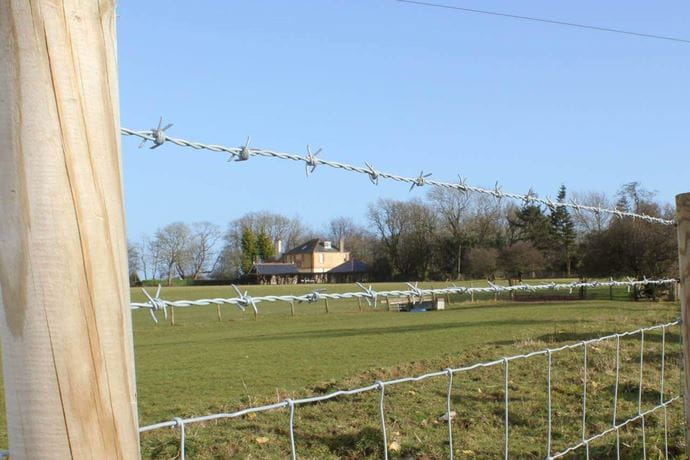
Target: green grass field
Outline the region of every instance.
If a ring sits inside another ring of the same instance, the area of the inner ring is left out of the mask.
[[[229,305],[222,306],[222,321],[218,320],[215,306],[175,309],[176,326],[164,321],[154,325],[147,311],[133,312],[140,424],[144,425],[171,419],[219,412],[370,384],[378,379],[414,375],[568,343],[672,320],[679,314],[677,302],[630,302],[625,289],[617,289],[611,302],[608,288],[589,289],[588,300],[551,302],[494,300],[492,294],[471,304],[458,296],[445,312],[398,313],[373,310],[364,303],[361,313],[356,301],[330,301],[327,315],[323,303],[297,304],[294,318],[287,303],[260,303],[258,319]],[[373,392],[297,408],[295,421],[297,449],[301,458],[381,458],[383,449],[378,414],[378,393]],[[385,388],[388,440],[401,448],[391,456],[405,458],[448,458],[447,425],[437,418],[445,412],[446,378]],[[454,376],[453,394],[455,455],[459,458],[493,458],[501,455],[503,443],[503,368],[499,366]],[[284,458],[289,455],[287,410],[236,419],[187,427],[187,458]],[[544,355],[510,363],[510,458],[542,458],[546,457],[546,368]],[[578,442],[581,436],[582,350],[556,353],[553,359],[553,451]],[[590,435],[611,426],[615,341],[590,347],[587,431]],[[621,340],[622,358],[618,421],[637,412],[640,336]],[[659,402],[661,333],[650,333],[645,339],[643,409],[649,409]],[[145,458],[175,458],[178,454],[178,430],[164,429],[141,436]],[[667,331],[666,397],[680,389],[678,327]],[[180,287],[163,289],[162,297],[168,300],[234,296],[230,287]],[[663,448],[663,418],[656,414],[645,418],[647,454],[656,459]],[[353,285],[299,286],[248,286],[250,295],[308,292],[319,286],[332,292],[357,290]],[[668,410],[670,455],[677,459],[683,448],[680,420],[682,406],[677,403]],[[641,455],[641,424],[633,424],[621,431],[623,459]],[[591,445],[592,458],[606,458],[615,454],[615,436],[611,435]],[[137,288],[131,292],[133,301],[146,300]],[[375,285],[378,290],[404,287],[400,284]],[[585,458],[582,450],[568,458]]]

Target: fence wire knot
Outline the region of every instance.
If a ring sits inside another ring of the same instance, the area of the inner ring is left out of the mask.
[[[245,144],[245,145],[240,148],[236,158],[235,161],[246,161],[249,159],[250,155],[250,151],[249,146],[251,139],[250,137],[247,137]],[[227,160],[231,162],[231,159]]]
[[[426,174],[425,175],[423,171],[420,171],[420,173],[418,177],[414,179],[414,180],[411,185],[410,190],[411,192],[414,187],[421,187],[425,185],[426,183],[426,178],[432,175],[432,173],[428,173]]]
[[[545,199],[545,203],[549,210],[554,211],[557,209],[558,205],[557,203],[553,201],[550,197],[548,197]]]
[[[239,290],[237,286],[233,284],[232,286],[237,293],[236,306],[243,311],[245,311],[247,307],[251,306],[255,313],[259,313],[256,305],[256,301],[249,295],[247,291],[243,293]]]
[[[534,192],[533,188],[530,188],[527,193],[527,194],[522,197],[522,200],[525,205],[528,205],[532,203],[537,197],[536,193]]]
[[[467,178],[462,176],[458,175],[459,181],[457,185],[456,184],[456,188],[462,192],[466,195],[467,195],[468,191],[469,191],[467,182]]]
[[[322,149],[320,147],[316,152],[312,153],[311,148],[308,144],[307,147],[307,151],[308,153],[305,159],[305,171],[307,178],[311,172],[312,174],[319,163],[317,156],[321,153]]]
[[[413,284],[408,282],[407,285],[409,286],[412,293],[413,297],[418,297],[421,303],[422,299],[423,301],[423,297],[424,293],[423,290],[418,287],[418,282],[415,282],[413,286]]]
[[[357,282],[356,284],[364,291],[365,295],[365,300],[367,301],[368,305],[377,308],[377,293],[370,284],[368,288],[361,283]]]
[[[574,199],[571,199],[570,203],[571,207],[577,210],[577,211],[581,211],[582,206]],[[598,214],[598,210],[594,210],[595,214]]]
[[[142,291],[149,301],[149,312],[154,322],[158,324],[158,320],[155,314],[156,311],[162,310],[164,312],[164,316],[167,320],[167,303],[160,298],[161,286],[160,283],[157,288],[155,296],[151,296],[143,287]]]
[[[164,132],[168,129],[174,125],[170,123],[163,127],[163,117],[160,117],[158,127],[150,129],[150,134],[151,138],[144,138],[138,147],[141,148],[149,139],[155,144],[151,146],[150,149],[154,149],[164,144],[166,140],[166,136]]]
[[[378,185],[379,181],[379,174],[377,170],[369,163],[365,161],[365,165],[367,166],[369,178],[370,180],[374,185]]]
[[[503,192],[501,187],[498,181],[495,184],[494,188],[490,193],[497,198],[501,198],[504,196],[504,192]]]
[[[322,298],[321,293],[321,292],[325,291],[325,288],[320,288],[322,289],[317,289],[310,293],[305,295],[305,301],[308,303],[313,303],[317,302]]]
[[[487,281],[490,287],[493,292],[499,292],[501,291],[501,287],[489,281]]]

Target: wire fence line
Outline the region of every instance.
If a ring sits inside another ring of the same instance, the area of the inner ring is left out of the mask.
[[[295,399],[287,399],[271,404],[247,408],[233,412],[185,418],[176,417],[172,420],[140,427],[140,434],[166,428],[180,429],[180,457],[185,458],[186,426],[224,419],[232,419],[247,415],[285,409],[289,410],[289,434],[291,457],[296,460],[297,454],[294,418],[296,409],[300,406],[332,400],[339,397],[379,391],[379,420],[383,443],[384,459],[388,458],[389,447],[387,442],[385,388],[396,385],[446,377],[448,381],[445,405],[447,411],[449,458],[454,459],[452,400],[451,401],[453,375],[481,368],[503,366],[503,403],[504,407],[503,456],[508,460],[510,452],[510,409],[509,375],[510,364],[514,361],[542,356],[546,357],[547,375],[546,387],[547,399],[547,414],[545,458],[550,459],[560,458],[579,449],[585,449],[585,457],[589,459],[590,443],[615,432],[617,458],[620,458],[620,429],[641,420],[643,454],[646,458],[646,436],[645,417],[660,410],[664,411],[664,438],[665,458],[668,458],[668,423],[666,413],[667,407],[682,397],[666,395],[665,377],[666,335],[669,328],[680,324],[679,320],[604,336],[561,346],[510,356],[457,368],[449,368],[416,376],[377,381],[369,385],[352,389],[335,391],[324,395]],[[552,356],[560,351],[582,349],[583,355],[584,377],[582,381],[582,429],[581,440],[556,453],[552,447],[552,420],[554,412],[552,406]],[[615,382],[613,398],[613,414],[611,426],[590,436],[587,431],[587,390],[588,386],[587,369],[587,351],[589,346],[615,339],[616,353]],[[621,338],[630,337],[640,334],[639,386],[637,413],[620,421],[618,412]],[[645,334],[652,331],[662,331],[660,397],[658,404],[649,409],[643,409],[642,399],[643,389],[644,345]]]
[[[179,146],[229,154],[230,160],[241,161],[246,161],[252,156],[261,156],[294,161],[304,163],[306,176],[315,171],[317,166],[322,165],[368,176],[373,184],[378,184],[379,179],[386,179],[410,184],[410,189],[427,185],[449,189],[455,189],[467,193],[475,193],[492,196],[499,199],[504,198],[520,201],[527,204],[542,204],[552,209],[559,208],[570,208],[579,212],[583,211],[613,215],[620,218],[627,217],[653,223],[667,225],[675,225],[674,221],[668,219],[616,209],[612,209],[580,204],[574,200],[568,201],[555,201],[549,197],[541,198],[531,190],[526,194],[504,192],[497,182],[493,190],[468,184],[466,178],[461,178],[458,183],[440,181],[428,178],[432,174],[421,172],[416,178],[377,170],[369,163],[365,161],[365,166],[358,166],[346,163],[328,160],[318,157],[321,151],[312,152],[311,147],[307,146],[307,155],[302,155],[250,147],[249,138],[243,147],[228,147],[223,145],[202,143],[179,138],[169,137],[164,133],[173,124],[163,125],[162,117],[157,127],[147,130],[134,130],[122,127],[121,134],[125,136],[133,136],[142,139],[141,146],[148,141],[154,142],[152,148],[156,148],[168,142]]]
[[[377,308],[378,298],[410,297],[414,302],[422,300],[424,296],[453,294],[470,295],[477,293],[530,292],[549,290],[568,290],[571,294],[574,289],[605,287],[625,287],[630,288],[650,285],[655,286],[670,284],[675,284],[678,280],[671,278],[665,279],[652,279],[617,281],[612,279],[608,281],[575,282],[567,283],[521,284],[510,286],[502,286],[489,282],[489,286],[483,287],[469,287],[453,286],[441,288],[420,288],[417,283],[407,283],[409,290],[396,290],[376,291],[371,286],[367,287],[360,283],[356,283],[362,291],[341,293],[326,293],[322,288],[306,294],[296,295],[282,295],[250,296],[246,290],[243,294],[237,286],[231,285],[238,296],[227,298],[215,298],[192,300],[165,300],[160,298],[161,286],[159,285],[154,296],[142,288],[148,302],[134,302],[130,304],[132,310],[145,309],[149,311],[154,322],[159,322],[154,312],[163,311],[167,318],[167,307],[190,307],[227,304],[235,305],[244,312],[249,306],[258,314],[257,304],[263,302],[301,302],[312,303],[327,299],[351,299],[362,298],[366,300],[370,306]]]

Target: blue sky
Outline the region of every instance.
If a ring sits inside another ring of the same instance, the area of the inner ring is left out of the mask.
[[[358,164],[368,161],[379,169],[413,176],[424,170],[438,179],[453,180],[461,173],[471,184],[492,187],[497,179],[505,191],[526,193],[531,186],[541,195],[554,195],[562,182],[571,190],[599,190],[613,194],[622,183],[637,180],[669,202],[676,193],[689,191],[690,45],[411,5],[388,0],[280,0],[165,2],[120,0],[118,34],[122,125],[134,129],[150,129],[161,115],[174,124],[170,136],[239,147],[249,135],[253,146],[305,154],[307,144],[323,148],[323,158]],[[223,155],[166,145],[154,150],[138,149],[136,139],[122,138],[128,230],[133,240],[171,221],[210,221],[223,225],[247,212],[263,209],[301,216],[308,225],[319,228],[334,216],[345,215],[363,221],[367,204],[381,197],[404,199],[425,194],[424,188],[409,192],[404,184],[384,183],[376,187],[365,177],[321,167],[307,179],[300,164],[256,157],[241,163],[227,163]],[[443,0],[446,4],[690,38],[690,3],[683,1],[649,1]]]

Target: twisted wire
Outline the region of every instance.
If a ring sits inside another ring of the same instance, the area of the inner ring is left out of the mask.
[[[153,149],[167,142],[183,147],[199,150],[206,150],[227,154],[236,161],[246,161],[252,156],[262,156],[304,163],[307,176],[320,165],[368,176],[373,184],[378,184],[379,179],[385,179],[410,184],[410,189],[427,185],[442,188],[459,190],[466,193],[474,193],[492,196],[499,199],[504,198],[520,201],[527,204],[542,204],[552,209],[559,208],[567,208],[579,211],[608,214],[621,218],[626,217],[664,225],[674,225],[674,221],[653,216],[625,211],[580,204],[574,200],[568,201],[555,201],[548,197],[542,199],[531,191],[526,194],[503,192],[497,182],[493,190],[468,184],[465,178],[456,183],[440,181],[429,178],[430,173],[425,174],[421,172],[419,176],[415,177],[404,176],[375,169],[371,164],[365,162],[366,166],[358,166],[346,163],[328,160],[317,157],[319,151],[313,154],[308,146],[308,155],[302,155],[259,148],[249,148],[248,143],[241,147],[228,147],[223,145],[202,143],[179,138],[169,137],[160,129],[161,121],[158,128],[147,130],[134,130],[122,127],[121,134],[125,136],[132,136],[140,138],[143,142],[150,141],[154,142]]]
[[[159,297],[160,291],[155,296],[145,293],[150,300],[146,302],[134,302],[130,304],[131,309],[148,309],[152,312],[163,309],[167,306],[184,308],[189,307],[228,304],[235,305],[244,310],[244,306],[251,305],[256,311],[256,304],[263,302],[304,302],[311,303],[325,299],[349,299],[364,298],[375,303],[377,297],[408,297],[421,299],[422,296],[453,294],[471,295],[475,293],[520,292],[533,292],[545,290],[567,290],[572,293],[573,289],[605,287],[632,287],[650,285],[662,285],[676,283],[674,278],[649,280],[601,281],[562,283],[524,284],[509,286],[501,286],[491,283],[486,287],[469,287],[453,286],[441,288],[420,288],[415,284],[408,283],[410,289],[400,290],[374,291],[371,286],[367,288],[360,285],[363,291],[340,293],[326,293],[321,288],[310,293],[298,295],[280,295],[250,296],[245,293],[241,294],[237,287],[233,286],[239,296],[227,298],[213,298],[193,300],[164,300]]]

